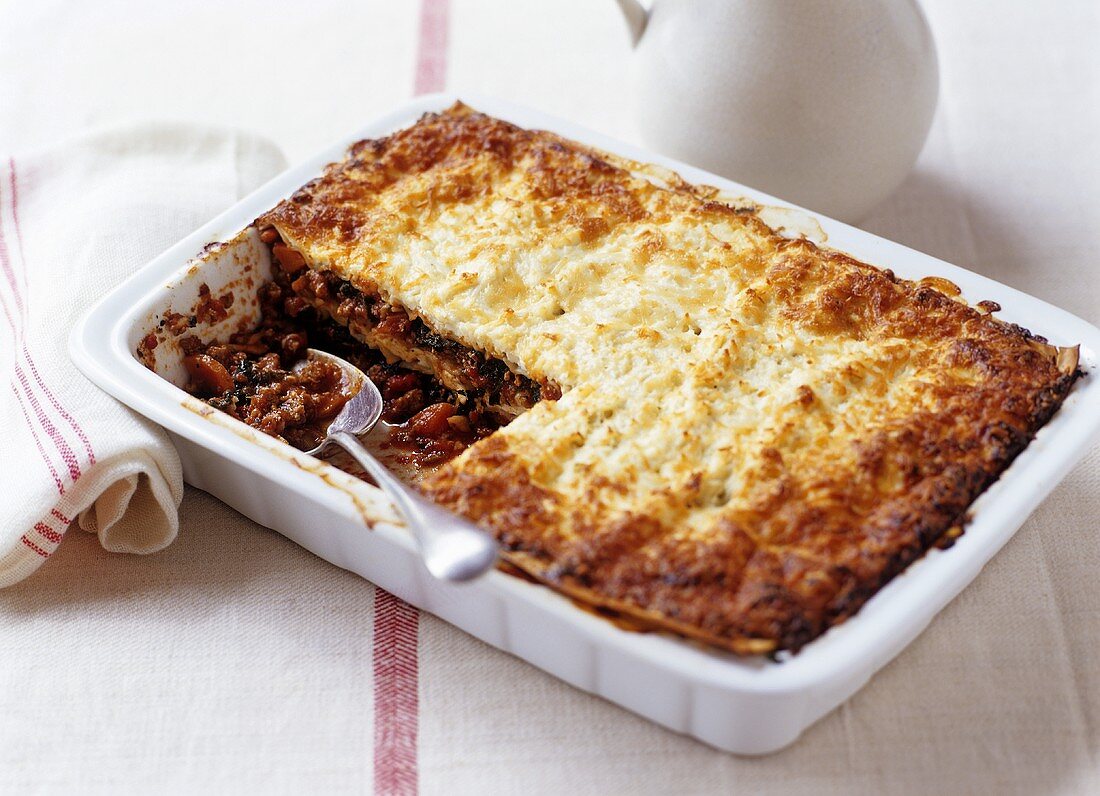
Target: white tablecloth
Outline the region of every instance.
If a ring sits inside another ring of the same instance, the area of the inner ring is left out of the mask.
[[[592,698],[425,615],[418,624],[415,774],[423,792],[613,793],[730,791],[792,793],[1100,793],[1100,450],[1094,449],[1006,548],[918,640],[857,695],[784,752],[755,761],[722,754]],[[37,575],[0,595],[0,791],[240,790],[262,784],[284,791],[318,788],[362,792],[374,782],[373,588],[191,489],[184,499],[178,542],[150,558],[107,554],[93,538],[72,531]],[[0,152],[16,151],[93,127],[141,117],[234,125],[272,138],[294,162],[404,98],[414,90],[424,25],[413,1],[371,2],[69,3],[0,1]],[[1100,5],[1093,0],[984,4],[926,0],[941,56],[941,101],[931,137],[911,178],[863,224],[867,229],[1015,286],[1098,323],[1100,308]],[[451,0],[445,38],[446,87],[495,94],[542,108],[621,138],[633,139],[627,97],[627,41],[612,0]]]

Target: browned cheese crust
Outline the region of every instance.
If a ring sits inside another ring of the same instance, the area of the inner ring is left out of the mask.
[[[422,482],[426,494],[496,534],[511,565],[586,604],[744,655],[796,650],[853,613],[882,586],[963,521],[966,511],[1058,408],[1077,375],[1074,355],[949,296],[944,280],[909,281],[806,241],[781,238],[751,211],[718,201],[713,190],[639,173],[639,166],[542,132],[529,131],[458,106],[383,139],[358,142],[344,159],[264,217],[311,268],[334,273],[367,295],[378,296],[443,337],[505,362],[517,375],[562,389],[560,400],[543,400]]]

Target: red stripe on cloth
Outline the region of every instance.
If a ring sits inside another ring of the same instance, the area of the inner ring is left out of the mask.
[[[0,267],[10,288],[17,312],[12,314],[2,293],[0,293],[0,303],[3,307],[4,313],[15,337],[16,345],[21,339],[20,335],[25,317],[25,309],[20,291],[12,265],[5,234],[2,214],[3,206],[3,193],[0,191]]]
[[[14,157],[9,157],[9,181],[12,199],[11,202],[13,226],[15,230],[17,245],[19,251],[21,263],[25,263],[24,249],[19,218],[19,190]],[[28,291],[28,285],[26,273],[24,268],[22,280],[24,291]]]
[[[50,553],[39,546],[32,541],[25,535],[21,537],[21,542],[26,546],[44,558],[49,557]]]
[[[56,544],[61,542],[62,534],[50,528],[42,522],[35,523],[34,529],[47,540]]]
[[[25,343],[24,342],[22,351],[33,377],[39,388],[43,391],[53,408],[62,416],[77,435],[82,444],[90,465],[94,465],[96,461],[94,450],[88,437],[80,425],[64,408],[40,376],[35,363]]]
[[[27,411],[13,382],[8,384],[24,417],[40,456],[46,465],[53,478],[55,484],[58,490],[59,495],[65,495],[65,486],[41,442],[35,426],[27,412]]]
[[[27,426],[41,458],[46,465],[60,494],[64,495],[65,491],[64,485],[51,459],[42,445],[38,427],[34,423],[28,413],[25,401],[17,389],[14,375],[9,382],[9,386],[24,417]],[[20,333],[7,303],[0,293],[0,306],[13,334],[13,343],[18,341]]]
[[[84,449],[90,464],[95,464],[96,458],[88,437],[80,425],[66,410],[40,375],[33,358],[24,340],[22,347],[22,353],[36,383],[56,412],[60,414],[76,434]],[[16,236],[16,241],[20,256],[20,262],[24,285],[27,285],[26,264],[23,243],[19,221],[19,194],[16,164],[14,158],[9,158],[9,180],[11,196],[11,214]],[[0,254],[10,269],[10,264],[6,248]],[[19,337],[22,341],[24,330],[20,329]],[[2,240],[2,230],[0,230],[0,240]],[[21,300],[17,292],[16,299]]]
[[[17,308],[20,325],[25,316],[25,309],[19,287],[11,263],[6,239],[4,233],[2,216],[0,216],[0,267],[10,287]],[[2,194],[0,194],[0,209],[2,209]],[[13,195],[13,208],[14,206],[14,193]]]
[[[449,0],[422,0],[420,14],[418,50],[414,86],[414,94],[420,94],[442,91],[445,87],[447,63]]]
[[[27,391],[26,378],[19,365],[13,363],[14,371],[9,382],[9,386],[24,417],[26,423],[40,455],[51,474],[60,494],[64,494],[64,486],[56,469],[51,459],[43,447],[39,433],[42,429],[35,424],[27,410],[28,402],[20,393],[16,385],[17,377]],[[22,317],[15,317],[2,294],[0,294],[0,307],[13,335],[13,343],[17,344],[21,341],[22,329]],[[34,401],[32,395],[31,400],[37,410],[36,414],[39,418],[43,417],[40,409]],[[0,262],[6,263],[6,251],[0,251]],[[0,243],[3,239],[2,228],[0,230]],[[70,475],[72,470],[70,466]]]
[[[16,317],[8,305],[7,299],[0,292],[0,307],[3,311],[4,316],[12,333],[13,346],[20,341],[20,329],[16,324]]]
[[[60,496],[65,494],[65,485],[44,446],[39,431],[45,431],[68,468],[68,473],[73,482],[80,478],[81,472],[77,458],[64,436],[54,425],[44,411],[22,367],[16,360],[13,364],[13,378],[9,384],[41,458],[49,471]],[[3,227],[3,218],[0,214],[0,267],[11,290],[17,313],[13,313],[1,293],[0,304],[13,336],[13,345],[21,348],[20,352],[31,372],[35,382],[52,406],[69,424],[80,438],[92,464],[95,460],[91,446],[83,430],[62,406],[42,378],[25,342],[25,327],[29,310],[19,287]],[[23,245],[18,216],[18,184],[14,159],[9,159],[9,173],[12,221],[16,234],[23,274],[23,285],[26,290],[27,280]],[[40,520],[32,529],[54,547],[61,541],[63,535]],[[50,551],[37,544],[28,536],[29,532],[21,537],[22,544],[44,558],[49,557]],[[49,513],[68,524],[68,519],[55,506]],[[33,410],[38,422],[37,428],[28,411],[28,406]],[[22,395],[16,385],[16,380],[22,388]],[[0,196],[0,212],[4,206]]]
[[[374,689],[374,793],[386,796],[404,796],[418,793],[418,610],[381,588],[376,586],[374,603],[373,669]]]
[[[63,436],[45,413],[36,396],[31,389],[25,373],[20,366],[15,364],[15,375],[34,411],[40,426],[47,434],[53,442],[68,470],[69,475],[74,482],[82,475],[76,455]]]

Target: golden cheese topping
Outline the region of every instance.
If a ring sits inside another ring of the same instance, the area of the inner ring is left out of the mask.
[[[1076,366],[1043,342],[935,290],[800,240],[783,239],[752,212],[715,201],[707,189],[652,178],[627,162],[543,132],[524,130],[457,105],[384,139],[361,142],[338,164],[262,218],[316,270],[331,271],[363,292],[407,311],[437,334],[507,363],[515,373],[562,388],[428,478],[422,486],[430,496],[495,532],[513,565],[588,604],[612,609],[638,621],[746,654],[798,648],[850,614],[890,578],[961,522],[967,508],[1058,407],[1076,376]]]

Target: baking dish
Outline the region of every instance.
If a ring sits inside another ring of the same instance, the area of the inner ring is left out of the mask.
[[[1080,344],[1080,364],[1085,373],[1060,411],[1002,477],[972,507],[973,520],[952,550],[932,552],[880,591],[857,615],[794,655],[774,660],[737,658],[669,638],[626,632],[536,585],[496,572],[473,585],[458,588],[433,581],[418,561],[411,543],[379,491],[215,412],[173,386],[184,378],[177,351],[158,349],[159,378],[135,359],[137,344],[167,310],[187,312],[203,282],[216,294],[232,289],[238,297],[228,318],[209,330],[215,337],[256,318],[257,307],[249,289],[266,280],[271,264],[249,222],[317,174],[353,141],[384,135],[454,101],[452,96],[434,95],[413,101],[281,176],[167,252],[96,305],[72,332],[73,359],[98,385],[168,429],[179,448],[187,479],[335,564],[362,575],[415,604],[581,688],[598,694],[665,725],[732,752],[763,753],[780,748],[850,695],[918,633],[944,605],[968,583],[1082,453],[1100,425],[1100,398],[1094,377],[1100,331],[1063,312],[994,282],[827,219],[818,219],[831,246],[910,278],[937,276],[957,284],[971,303],[989,299],[1002,306],[1001,317],[1045,335],[1056,345]],[[630,147],[535,112],[487,98],[465,98],[481,110],[524,126],[543,128],[626,157],[670,167],[690,181],[706,183],[766,205],[784,203],[704,172]]]

